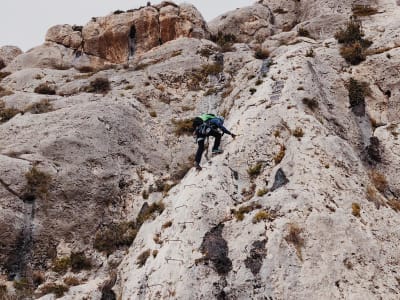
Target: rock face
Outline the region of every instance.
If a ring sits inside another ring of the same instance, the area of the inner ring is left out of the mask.
[[[0,59],[3,63],[3,67],[7,66],[14,58],[23,53],[21,49],[15,46],[2,46],[4,47],[0,47]]]
[[[193,6],[167,3],[97,18],[81,29],[65,25],[50,28],[45,44],[17,56],[1,72],[0,93],[0,299],[6,292],[10,297],[54,299],[50,293],[65,290],[63,299],[358,299],[397,299],[400,293],[398,270],[400,259],[398,251],[400,199],[399,98],[400,39],[399,31],[400,9],[392,0],[369,3],[378,9],[360,17],[366,38],[373,42],[360,65],[350,65],[340,54],[341,46],[334,37],[335,28],[327,23],[337,19],[344,24],[351,14],[353,1],[263,1],[213,20],[209,28],[236,37],[240,42],[225,48],[206,39],[207,27]],[[204,153],[200,173],[192,167],[196,147],[191,136],[191,119],[204,111],[224,115],[226,127],[238,136],[234,139],[224,134],[222,141],[223,154],[214,156]],[[124,63],[129,55],[127,36],[135,41],[129,63],[103,68],[111,61]],[[268,59],[253,51],[254,45],[269,51]],[[353,103],[362,104],[362,113],[354,110]],[[243,26],[234,33],[233,26],[239,20]],[[309,30],[310,36],[299,35],[300,28]],[[260,38],[253,37],[250,27],[260,33]],[[357,82],[357,89],[351,90],[351,82]],[[101,71],[90,69],[96,63]]]
[[[273,34],[273,15],[267,6],[260,4],[255,4],[252,6],[241,8],[235,10],[222,15],[216,18],[209,23],[210,32],[217,37],[219,31],[220,32],[226,34],[234,35],[238,42],[249,43],[252,41],[261,41]]]
[[[95,18],[83,27],[82,34],[84,45],[84,51],[89,54],[94,55],[115,63],[122,63],[127,61],[129,56],[136,54],[141,54],[161,44],[180,37],[189,37],[204,38],[208,35],[207,27],[201,15],[193,6],[186,4],[179,6],[169,2],[165,2],[156,6],[149,6],[129,12],[110,15],[105,17]]]
[[[47,31],[46,35],[45,40],[49,42],[54,42],[63,45],[68,48],[77,49],[83,46],[82,44],[83,40],[82,37],[81,28],[74,27],[70,25],[57,25],[52,27]]]

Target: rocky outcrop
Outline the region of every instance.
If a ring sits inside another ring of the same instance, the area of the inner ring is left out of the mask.
[[[21,49],[15,46],[3,46],[1,47],[0,48],[0,62],[1,60],[3,62],[3,66],[1,67],[0,68],[2,68],[6,66],[14,59],[19,55],[23,53]]]
[[[253,42],[260,42],[264,40],[273,33],[273,15],[271,11],[267,6],[260,4],[255,4],[252,6],[244,7],[224,14],[216,18],[209,23],[210,32],[217,37],[219,32],[228,35],[234,35],[237,41],[238,42],[248,43]]]
[[[207,36],[207,27],[200,13],[196,10],[194,6],[186,4],[179,6],[169,2],[164,2],[157,6],[148,6],[134,11],[110,15],[105,17],[95,18],[83,27],[82,33],[84,44],[84,51],[89,54],[94,55],[115,63],[122,63],[127,61],[130,56],[141,54],[161,44],[180,37],[190,37],[203,38]]]
[[[38,295],[65,290],[63,299],[264,299],[396,299],[399,293],[398,256],[400,197],[398,174],[400,169],[398,79],[400,61],[399,30],[400,10],[390,0],[378,1],[379,10],[361,18],[366,37],[374,43],[365,52],[366,60],[350,66],[340,54],[341,46],[333,36],[335,28],[327,23],[338,17],[339,7],[343,13],[340,20],[347,20],[353,3],[325,1],[270,1],[246,8],[240,20],[258,26],[266,20],[273,34],[264,32],[258,41],[243,31],[242,38],[249,43],[237,43],[221,52],[221,48],[210,40],[194,38],[203,23],[194,24],[197,12],[189,6],[165,3],[128,12],[121,12],[91,21],[94,56],[62,45],[69,42],[66,32],[80,32],[80,28],[57,27],[48,32],[52,41],[16,57],[4,70],[12,73],[0,80],[0,274],[0,291],[24,299],[34,292]],[[196,147],[191,136],[191,118],[203,112],[224,114],[226,127],[238,136],[234,139],[225,135],[222,139],[223,154],[211,156],[204,152],[199,173],[192,166]],[[85,60],[91,56],[108,63],[100,54],[118,60],[125,56],[117,26],[128,36],[144,39],[144,32],[163,38],[162,43],[149,37],[153,46],[142,43],[128,63],[99,71],[82,73],[71,67],[70,58]],[[117,52],[113,54],[94,34],[96,28],[116,40]],[[262,58],[251,48],[262,39],[268,58]],[[237,10],[218,20],[230,29]],[[266,15],[258,20],[245,14],[255,8]],[[298,34],[301,28],[310,31],[311,37]],[[193,37],[175,38],[178,31]],[[143,20],[125,18],[136,14],[143,16]],[[362,104],[362,113],[353,109],[356,104]],[[292,19],[300,22],[283,28]],[[145,27],[157,22],[156,30]]]
[[[81,27],[73,26],[65,24],[66,25],[57,25],[52,27],[47,31],[46,35],[45,40],[49,42],[54,42],[63,45],[68,48],[77,49],[83,46],[82,44],[83,40],[81,31],[83,31]]]

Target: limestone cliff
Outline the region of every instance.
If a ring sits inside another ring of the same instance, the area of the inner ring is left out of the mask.
[[[194,7],[167,2],[93,19],[84,26],[59,25],[49,29],[44,44],[4,62],[0,83],[0,299],[18,299],[167,299],[398,299],[400,291],[399,256],[400,164],[399,124],[400,8],[396,0],[356,1],[284,1],[266,0],[224,14],[207,25]],[[191,136],[190,119],[203,112],[211,112],[225,116],[225,124],[237,137],[223,136],[224,153],[217,156],[205,153],[200,173],[192,167],[196,147]]]

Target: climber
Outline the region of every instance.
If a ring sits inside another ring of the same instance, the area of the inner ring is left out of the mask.
[[[193,122],[193,128],[194,130],[193,135],[196,139],[196,143],[198,144],[198,147],[195,158],[195,167],[197,171],[202,169],[200,165],[201,158],[204,151],[205,145],[205,141],[207,137],[212,136],[215,138],[214,143],[212,150],[212,154],[219,154],[223,152],[219,147],[221,140],[222,135],[225,133],[231,135],[233,139],[237,136],[232,133],[223,126],[224,118],[220,116],[216,116],[213,114],[203,114],[200,116],[195,118]]]

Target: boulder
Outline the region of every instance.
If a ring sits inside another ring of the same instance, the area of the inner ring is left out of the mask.
[[[3,63],[3,67],[6,66],[19,55],[23,53],[21,49],[15,46],[3,46],[1,47],[0,48],[0,61],[4,62]],[[1,65],[0,68],[1,70]]]
[[[267,6],[260,4],[254,4],[254,5],[234,10],[224,14],[214,19],[208,23],[209,29],[212,35],[217,36],[219,32],[220,32],[226,35],[234,35],[237,42],[249,43],[254,41],[259,43],[264,40],[273,33],[273,15]]]
[[[64,24],[66,25],[57,25],[52,27],[47,31],[46,35],[45,40],[49,42],[53,42],[64,45],[66,47],[74,49],[77,49],[82,46],[83,41],[81,31],[75,30],[73,29],[79,29],[78,27],[74,27],[70,25]]]

